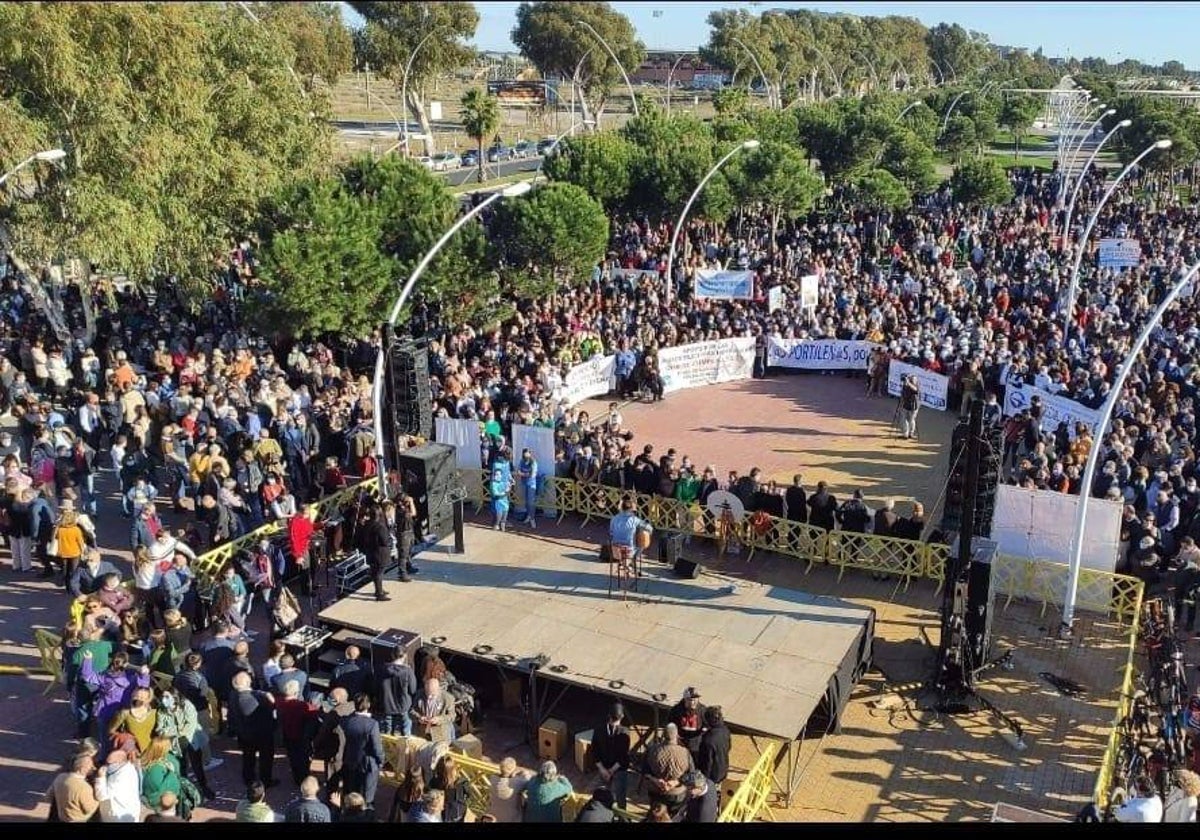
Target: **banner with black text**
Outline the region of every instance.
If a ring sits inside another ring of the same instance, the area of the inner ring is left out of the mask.
[[[783,339],[769,337],[768,364],[777,367],[817,370],[866,370],[872,348],[876,346],[870,341],[825,339],[817,340],[795,339]]]
[[[889,366],[888,377],[888,394],[898,397],[901,393],[902,377],[911,374],[916,375],[920,394],[920,404],[936,410],[946,411],[949,377],[892,359]]]

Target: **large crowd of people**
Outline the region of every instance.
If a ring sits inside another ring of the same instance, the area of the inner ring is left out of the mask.
[[[285,578],[313,567],[310,547],[320,531],[311,502],[375,471],[369,372],[382,338],[272,344],[245,327],[238,308],[254,281],[254,248],[242,242],[220,266],[212,300],[195,313],[174,299],[101,284],[83,301],[77,284],[54,285],[48,294],[8,262],[0,272],[0,410],[15,419],[15,432],[0,432],[0,524],[14,571],[52,578],[65,589],[71,620],[64,631],[64,661],[80,749],[55,782],[55,814],[70,821],[95,812],[120,821],[144,808],[163,817],[185,816],[211,793],[204,773],[215,766],[208,733],[231,732],[241,746],[247,790],[238,818],[265,818],[264,789],[272,784],[274,726],[281,726],[299,798],[295,813],[321,818],[306,757],[318,754],[319,722],[333,714],[356,756],[339,798],[344,813],[358,794],[372,814],[375,778],[360,768],[381,762],[379,731],[438,730],[443,698],[436,676],[398,691],[353,685],[314,702],[302,680],[277,680],[296,665],[278,654],[257,667],[250,662],[246,616],[261,602],[280,630]],[[744,475],[637,444],[615,401],[600,419],[562,403],[563,378],[569,367],[601,353],[617,355],[618,399],[640,391],[662,398],[656,351],[684,343],[732,336],[864,339],[880,344],[865,379],[894,358],[950,377],[950,410],[963,410],[974,398],[1002,404],[1006,388],[1023,382],[1094,408],[1102,402],[1138,328],[1173,281],[1196,259],[1200,207],[1158,192],[1150,179],[1133,179],[1101,213],[1096,236],[1132,236],[1142,241],[1143,263],[1127,271],[1100,270],[1085,259],[1078,309],[1065,318],[1059,303],[1072,253],[1055,239],[1065,213],[1053,209],[1058,179],[1044,172],[1015,170],[1016,199],[1002,207],[965,208],[944,188],[905,211],[875,213],[844,206],[836,191],[821,211],[778,224],[748,212],[735,225],[690,222],[667,303],[663,277],[671,227],[641,219],[615,219],[611,252],[588,280],[545,299],[516,302],[516,314],[497,329],[445,323],[436,308],[417,302],[411,331],[428,339],[435,413],[479,420],[484,439],[498,456],[514,422],[555,428],[556,460],[535,469],[588,482],[702,503],[714,489],[730,489],[751,509],[832,528],[920,539],[928,530],[920,503],[903,519],[890,502],[871,512],[856,491],[839,502],[829,487],[777,486],[752,468]],[[1193,295],[1168,315],[1151,348],[1135,365],[1109,430],[1047,426],[1040,405],[1004,421],[1005,479],[1029,487],[1078,494],[1083,460],[1099,445],[1103,464],[1091,493],[1123,500],[1128,567],[1152,582],[1176,564],[1200,570],[1195,407],[1200,312]],[[729,265],[756,271],[756,297],[748,302],[695,299],[687,277],[697,267]],[[190,569],[197,555],[272,521],[285,524],[283,543],[264,542],[241,553],[209,583]],[[441,760],[428,778],[405,788],[412,816],[457,813],[454,764]],[[401,505],[369,514],[389,527],[361,529],[367,550],[385,555],[410,532],[412,515]],[[671,754],[669,737],[659,759],[706,815],[709,777]],[[97,533],[120,515],[134,562],[123,568],[102,558]],[[550,796],[561,776],[546,766],[524,787],[525,807]],[[1076,218],[1087,214],[1104,189],[1104,172],[1086,175]],[[797,278],[813,272],[821,277],[818,305],[801,310]],[[120,513],[100,504],[96,476],[111,471],[118,487]],[[623,803],[625,791],[614,781],[588,813]],[[786,292],[786,305],[769,313],[765,291],[778,284]],[[530,482],[529,467],[507,452],[516,479]]]

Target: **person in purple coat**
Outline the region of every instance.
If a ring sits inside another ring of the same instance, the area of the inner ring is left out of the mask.
[[[96,673],[90,651],[84,651],[80,676],[94,692],[93,708],[100,735],[101,752],[106,754],[109,746],[107,731],[112,718],[124,707],[129,705],[134,691],[138,688],[149,688],[151,680],[149,667],[145,665],[138,669],[128,665],[128,655],[122,651],[115,652],[110,658],[109,667],[100,673]]]

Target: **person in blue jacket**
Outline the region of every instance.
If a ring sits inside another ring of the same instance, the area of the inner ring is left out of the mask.
[[[488,485],[488,489],[491,500],[494,517],[494,530],[506,531],[510,503],[508,495],[513,484],[511,465],[502,452],[493,462]]]
[[[539,471],[538,464],[530,449],[524,448],[517,468],[522,487],[525,516],[524,523],[536,529],[536,501],[539,478]]]

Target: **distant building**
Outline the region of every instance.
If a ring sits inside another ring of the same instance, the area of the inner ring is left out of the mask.
[[[665,85],[670,73],[672,85],[692,87],[698,86],[703,87],[720,86],[726,81],[727,75],[724,71],[702,60],[697,53],[681,51],[648,51],[645,60],[631,75],[631,81],[638,83]],[[672,74],[670,69],[679,61]]]

